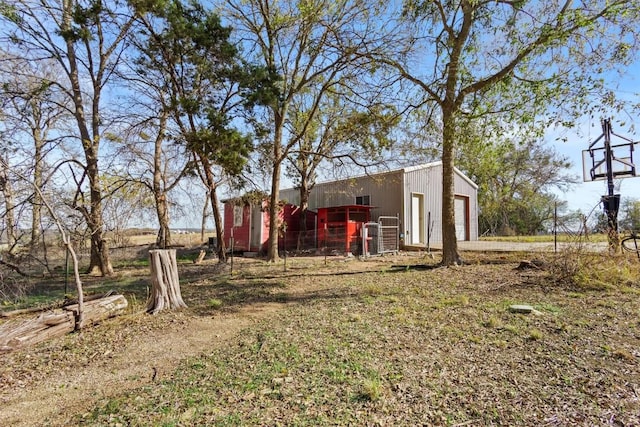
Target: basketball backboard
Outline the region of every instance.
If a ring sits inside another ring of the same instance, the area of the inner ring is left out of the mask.
[[[637,160],[633,157],[634,149],[639,147],[639,142],[630,143],[611,146],[612,158],[611,166],[614,178],[618,179],[638,176]],[[587,182],[607,179],[606,150],[604,146],[599,148],[592,148],[582,151],[583,173],[583,181]]]

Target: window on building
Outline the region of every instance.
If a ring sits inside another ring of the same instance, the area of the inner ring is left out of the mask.
[[[233,214],[233,226],[236,227],[241,227],[243,223],[243,213],[244,209],[243,206],[239,206],[235,205],[234,207]]]
[[[365,205],[369,206],[370,204],[370,196],[368,195],[364,196],[357,196],[356,199],[356,205]]]

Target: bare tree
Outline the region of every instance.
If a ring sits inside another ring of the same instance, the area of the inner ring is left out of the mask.
[[[91,232],[91,254],[89,272],[109,275],[113,273],[103,227],[102,208],[103,193],[100,181],[99,157],[104,128],[108,115],[102,104],[102,99],[114,71],[118,66],[133,19],[125,2],[120,0],[83,2],[78,0],[44,1],[17,0],[10,6],[3,9],[3,38],[14,51],[15,56],[34,61],[53,60],[59,65],[61,72],[57,79],[46,83],[57,85],[70,100],[72,105],[70,112],[75,120],[77,134],[84,156],[82,172],[76,181],[78,194],[74,199],[75,207],[84,217]],[[88,198],[83,194],[88,183]]]
[[[0,171],[0,187],[4,200],[4,219],[6,236],[7,240],[8,252],[11,253],[15,248],[18,240],[16,219],[15,216],[15,207],[13,185],[8,172],[9,165],[8,163],[8,159],[2,158],[2,168]]]
[[[128,78],[128,83],[133,85],[138,95],[136,102],[131,106],[133,113],[126,120],[137,120],[122,134],[121,149],[117,151],[122,165],[120,169],[123,174],[123,178],[133,183],[137,182],[145,186],[152,196],[154,203],[154,208],[159,227],[156,240],[156,247],[165,248],[172,245],[170,224],[171,212],[171,199],[170,194],[189,170],[189,159],[184,148],[172,141],[172,134],[169,127],[169,111],[161,94],[160,88],[154,87],[152,82],[145,83],[135,82]]]
[[[0,157],[0,168],[6,172],[12,174],[32,187],[33,191],[38,194],[45,208],[54,220],[62,239],[63,244],[71,256],[74,273],[74,278],[76,285],[78,300],[78,308],[76,322],[76,328],[81,329],[84,325],[84,298],[82,282],[80,278],[78,266],[78,260],[70,237],[63,224],[58,217],[53,206],[41,190],[34,183],[30,181],[28,177],[15,168],[12,168]]]
[[[222,25],[219,17],[196,2],[185,4],[178,0],[173,0],[159,8],[140,9],[139,21],[144,29],[145,38],[140,44],[142,54],[138,63],[155,76],[165,91],[167,111],[176,127],[173,138],[185,147],[191,159],[191,167],[200,178],[208,193],[213,212],[218,244],[217,251],[218,259],[223,263],[226,259],[226,249],[224,245],[222,217],[218,197],[218,188],[228,175],[240,174],[252,147],[251,138],[237,130],[233,125],[234,113],[244,106],[245,100],[241,95],[240,82],[254,86],[259,76],[250,68],[243,67],[236,48],[229,39],[231,29]]]
[[[335,172],[340,169],[352,171],[354,166],[365,171],[371,168],[381,168],[386,162],[383,152],[393,144],[389,137],[400,118],[393,107],[382,104],[380,93],[375,92],[375,97],[367,100],[361,95],[368,90],[362,87],[356,102],[350,100],[348,94],[343,92],[331,92],[326,95],[320,105],[312,123],[307,123],[307,113],[304,103],[293,102],[289,122],[288,130],[291,137],[297,140],[296,146],[291,147],[288,159],[287,174],[299,189],[301,214],[300,219],[300,237],[297,242],[300,250],[301,238],[306,231],[306,213],[308,209],[310,194],[322,169],[333,168]],[[351,82],[352,89],[357,86],[357,82]],[[313,98],[313,90],[307,92]]]
[[[11,127],[11,137],[17,156],[30,162],[34,186],[42,190],[46,184],[44,175],[48,167],[46,158],[64,136],[61,132],[64,120],[69,117],[68,111],[69,101],[64,95],[56,91],[56,87],[49,83],[59,71],[53,63],[31,63],[19,60],[5,60],[0,66],[3,83],[3,89],[0,95],[4,100],[5,126]],[[31,232],[30,247],[32,254],[40,242],[42,230],[42,203],[38,192],[32,192],[29,202],[31,209]],[[20,73],[13,73],[16,68],[26,70]]]
[[[228,12],[252,60],[263,65],[266,69],[280,76],[278,97],[271,100],[266,109],[265,126],[270,133],[262,147],[264,158],[268,162],[271,175],[268,260],[278,261],[278,233],[279,191],[282,168],[291,151],[307,138],[307,133],[313,127],[323,99],[339,84],[352,77],[356,69],[356,63],[364,58],[355,54],[364,42],[371,48],[374,42],[371,30],[371,17],[376,14],[375,5],[366,2],[345,0],[338,1],[316,0],[305,2],[303,9],[294,1],[255,0],[243,1],[227,0]],[[304,118],[300,114],[295,125],[296,133],[290,134],[287,128],[294,102],[303,103],[301,96],[306,96]]]
[[[572,95],[584,109],[589,90],[598,87],[599,77],[593,75],[612,65],[626,63],[635,50],[638,15],[638,4],[627,0],[580,2],[568,0],[549,2],[443,0],[405,1],[401,13],[407,25],[406,41],[394,57],[375,57],[379,62],[393,67],[404,79],[413,83],[417,89],[417,104],[432,103],[436,106],[434,119],[440,120],[443,170],[443,203],[442,208],[443,264],[448,265],[461,262],[457,247],[454,212],[454,163],[460,120],[510,110],[515,123],[526,123],[534,118],[528,114],[522,114],[522,106],[537,105],[539,113],[549,111],[548,105],[554,105],[558,112],[568,105]]]
[[[115,245],[122,246],[128,245],[127,233],[127,229],[134,227],[139,227],[147,222],[149,215],[154,209],[154,200],[144,184],[138,180],[134,180],[124,179],[118,176],[114,176],[109,178],[103,178],[103,184],[105,191],[110,196],[105,199],[104,206],[105,229],[109,232],[112,240]]]

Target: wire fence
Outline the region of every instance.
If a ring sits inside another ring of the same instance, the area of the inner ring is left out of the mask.
[[[283,229],[279,236],[279,250],[286,254],[307,254],[311,253],[318,254],[370,256],[400,251],[399,224],[397,217],[381,217],[378,222],[360,223],[353,223],[342,226],[328,226],[315,230],[289,232]]]

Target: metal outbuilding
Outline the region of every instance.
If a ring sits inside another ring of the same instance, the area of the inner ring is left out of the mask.
[[[352,205],[371,205],[371,220],[376,221],[380,217],[397,216],[400,221],[400,236],[405,246],[421,247],[431,243],[442,242],[442,162],[438,161],[381,173],[367,175],[316,184],[310,194],[309,205],[310,210],[335,206]],[[455,204],[456,232],[458,240],[478,240],[478,220],[477,185],[459,170],[455,169],[454,185],[455,191]],[[288,203],[298,205],[300,201],[299,189],[286,189],[280,191],[280,198]]]

